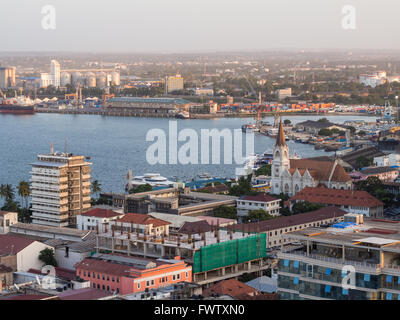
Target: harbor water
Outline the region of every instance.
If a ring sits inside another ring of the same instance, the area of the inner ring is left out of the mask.
[[[69,152],[90,157],[89,161],[93,163],[92,170],[92,178],[100,181],[104,192],[122,192],[126,183],[127,170],[132,169],[134,175],[140,175],[151,172],[159,173],[166,177],[178,177],[184,181],[191,179],[201,172],[220,177],[235,177],[235,168],[240,167],[234,160],[232,164],[223,164],[223,153],[224,145],[221,140],[221,164],[190,164],[186,165],[178,164],[162,164],[150,165],[146,159],[146,151],[154,142],[146,142],[146,135],[150,129],[163,129],[168,136],[169,119],[151,118],[135,118],[111,117],[91,115],[45,114],[22,115],[0,115],[0,184],[11,184],[15,187],[21,180],[29,181],[30,175],[31,163],[35,161],[38,154],[50,152],[50,146],[53,142],[55,151],[64,152],[66,147]],[[233,137],[233,130],[240,129],[242,125],[255,121],[248,118],[220,118],[213,120],[172,120],[177,122],[178,132],[184,128],[194,129],[200,138],[201,129],[230,129]],[[320,150],[315,150],[313,145],[302,144],[289,142],[291,155],[294,151],[303,158],[330,154]],[[272,152],[275,140],[266,136],[255,133],[254,144],[255,153]],[[360,120],[375,121],[374,117],[352,116],[336,116],[327,116],[331,122],[340,123],[351,120]],[[287,117],[294,124],[308,119],[317,120],[323,116],[312,115]],[[263,119],[263,121],[274,122],[272,117]],[[178,142],[178,148],[186,142]]]

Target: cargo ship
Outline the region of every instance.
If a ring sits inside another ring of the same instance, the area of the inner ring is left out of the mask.
[[[0,92],[2,96],[0,99],[0,113],[21,114],[31,114],[35,113],[35,108],[34,101],[27,97],[23,96],[17,96],[13,98],[6,98],[6,96]]]

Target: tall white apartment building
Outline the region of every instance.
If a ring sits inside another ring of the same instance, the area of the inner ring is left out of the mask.
[[[85,161],[84,156],[78,156],[67,153],[56,153],[52,152],[49,154],[38,155],[37,161],[32,164],[31,178],[32,214],[32,222],[35,224],[60,227],[72,226],[76,224],[76,216],[81,214],[91,207],[90,186],[90,167],[91,163]]]
[[[46,88],[51,85],[57,88],[60,87],[61,83],[61,70],[60,65],[56,60],[52,60],[51,63],[51,72],[49,73],[42,73],[41,76],[41,81],[40,85],[42,88]]]

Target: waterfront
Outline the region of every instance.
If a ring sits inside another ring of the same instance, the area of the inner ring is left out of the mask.
[[[66,136],[68,140],[68,151],[77,154],[81,154],[91,158],[93,179],[100,181],[104,191],[120,192],[125,184],[125,179],[128,169],[132,169],[135,176],[150,172],[156,172],[168,177],[177,176],[185,180],[193,177],[202,172],[206,172],[215,176],[230,177],[235,175],[235,168],[239,167],[234,163],[230,165],[149,165],[146,160],[146,150],[153,142],[146,142],[146,135],[149,129],[156,128],[163,129],[168,134],[169,119],[151,118],[129,118],[88,115],[36,114],[34,115],[0,115],[0,132],[1,136],[0,145],[0,183],[8,183],[16,186],[20,180],[30,180],[30,163],[34,162],[38,153],[48,153],[53,141],[55,151],[64,151]],[[191,128],[196,130],[200,134],[200,129],[231,129],[240,129],[242,125],[255,121],[247,118],[223,118],[211,120],[178,120],[178,129]],[[315,150],[313,145],[301,144],[290,142],[291,154],[294,150],[302,157],[320,156],[330,154],[323,151]],[[275,140],[268,137],[255,134],[255,152],[259,153],[272,150]],[[342,123],[347,120],[354,120],[365,119],[372,122],[376,118],[359,116],[327,116],[331,122]],[[310,115],[303,116],[291,116],[290,119],[294,124],[308,119],[318,119],[324,116]],[[272,117],[266,117],[263,121],[273,122]],[[223,151],[220,158],[223,159]],[[178,147],[183,144],[179,142]]]

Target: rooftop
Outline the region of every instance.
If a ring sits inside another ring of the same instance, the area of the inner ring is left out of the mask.
[[[34,240],[28,239],[24,237],[13,235],[1,235],[0,233],[0,256],[14,255],[21,251],[30,245],[36,241]]]
[[[305,240],[308,239],[317,242],[344,245],[356,247],[381,248],[386,251],[400,253],[400,222],[389,220],[368,218],[364,218],[364,223],[347,228],[342,229],[313,227],[293,232],[283,235],[283,237],[301,240]]]
[[[237,280],[233,279],[228,279],[230,280],[226,280],[216,283],[218,284],[213,285],[207,289],[204,290],[203,293],[204,296],[219,295],[219,296],[224,295],[228,295],[234,298],[240,299],[239,298],[244,295],[251,296],[259,295],[259,291]]]
[[[340,218],[344,216],[347,212],[336,207],[325,207],[318,210],[306,213],[296,214],[298,215],[276,217],[278,218],[265,221],[257,222],[246,224],[240,224],[236,225],[236,229],[238,230],[254,232],[262,232],[279,229],[310,223],[317,221],[325,220],[335,218]]]
[[[265,193],[260,193],[260,194],[253,196],[243,196],[238,199],[248,201],[265,202],[269,202],[279,200],[281,199],[270,196]]]
[[[85,230],[81,230],[63,227],[54,227],[34,224],[18,223],[10,226],[10,231],[14,233],[21,233],[32,232],[47,233],[54,234],[54,236],[59,235],[71,236],[80,238],[85,239],[92,231]]]
[[[83,215],[81,216],[87,216],[101,218],[111,218],[119,216],[123,215],[122,214],[108,209],[95,208],[91,210],[81,214]]]
[[[311,203],[331,205],[368,207],[370,208],[374,207],[383,206],[384,204],[379,200],[365,191],[348,190],[334,189],[329,189],[325,187],[306,187],[290,199],[290,201],[300,200],[301,201],[306,201]]]
[[[144,225],[148,225],[152,224],[155,227],[169,225],[170,223],[166,221],[160,220],[162,219],[153,218],[152,216],[145,214],[128,213],[121,218],[116,220],[117,223],[128,223]]]
[[[365,175],[371,175],[383,173],[389,172],[398,171],[398,169],[392,167],[387,166],[383,167],[374,167],[366,168],[361,170],[361,173]]]

